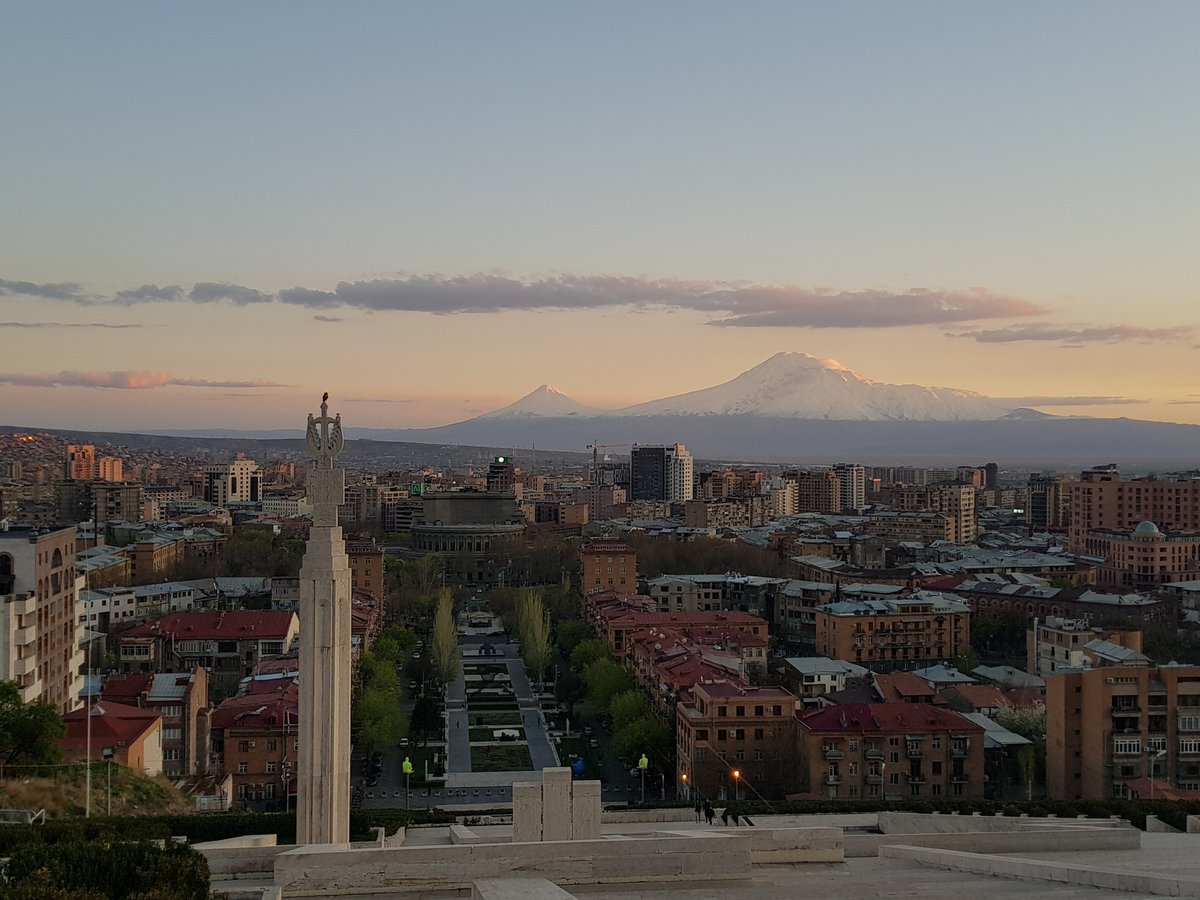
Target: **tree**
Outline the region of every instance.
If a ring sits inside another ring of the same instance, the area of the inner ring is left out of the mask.
[[[1039,707],[1004,709],[999,710],[995,717],[995,721],[1004,728],[1026,738],[1036,744],[1044,744],[1046,732],[1046,711],[1044,706]]]
[[[422,696],[417,701],[413,709],[410,728],[411,734],[419,741],[423,743],[427,741],[430,735],[440,732],[443,722],[437,703],[432,697]]]
[[[564,656],[569,658],[574,650],[584,641],[595,636],[592,630],[583,620],[569,620],[560,622],[556,629],[556,642]]]
[[[534,674],[537,681],[541,682],[552,659],[553,651],[550,642],[550,624],[549,613],[545,611],[540,593],[535,589],[527,589],[522,592],[521,602],[518,609],[519,637],[522,657],[528,670]]]
[[[652,765],[664,771],[672,771],[674,767],[674,742],[669,728],[658,720],[648,717],[633,721],[614,733],[612,747],[619,758],[631,760],[639,759],[644,753]]]
[[[573,672],[568,671],[559,675],[555,685],[555,699],[568,706],[568,716],[574,717],[574,707],[586,694],[586,684],[581,676]]]
[[[633,678],[627,670],[608,659],[602,659],[592,663],[584,673],[583,677],[588,689],[588,695],[596,708],[604,713],[609,713],[612,699],[620,694],[633,690],[635,686]]]
[[[449,589],[443,589],[438,598],[432,637],[432,648],[434,672],[443,683],[448,683],[454,680],[459,670],[458,634],[453,609],[453,598]]]
[[[593,662],[610,659],[610,652],[607,642],[593,638],[579,642],[570,655],[571,666],[578,672],[583,673]]]
[[[416,648],[417,636],[410,630],[398,625],[392,625],[382,631],[376,639],[372,651],[375,656],[394,665],[407,656]]]
[[[40,702],[27,705],[21,701],[20,686],[16,681],[1,681],[0,686],[0,765],[55,763],[62,757],[57,741],[66,734],[66,728],[58,711],[50,705]]]
[[[1026,784],[1027,800],[1032,800],[1032,789],[1037,770],[1037,755],[1033,745],[1025,745],[1018,751],[1017,760],[1022,780]]]
[[[619,731],[637,720],[650,717],[651,713],[649,704],[644,694],[639,689],[622,693],[614,697],[610,704],[610,712],[614,731]]]
[[[354,709],[357,726],[357,747],[369,755],[386,747],[396,746],[407,732],[408,724],[398,705],[398,694],[376,687],[365,689]]]

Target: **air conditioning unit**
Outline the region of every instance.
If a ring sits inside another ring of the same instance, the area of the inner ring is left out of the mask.
[[[248,745],[250,749],[254,749],[256,746],[256,742],[254,741],[250,741]]]
[[[1106,679],[1106,683],[1109,684],[1116,684],[1116,678],[1110,677]]]

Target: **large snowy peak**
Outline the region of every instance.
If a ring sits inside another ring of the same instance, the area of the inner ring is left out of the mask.
[[[1010,413],[1011,409],[978,393],[954,389],[880,383],[862,377],[835,361],[819,359],[803,352],[781,352],[722,385],[631,406],[614,413],[627,416],[673,415],[753,415],[794,418],[863,421],[981,421],[998,419]]]

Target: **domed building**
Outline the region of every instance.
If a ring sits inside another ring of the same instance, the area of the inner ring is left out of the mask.
[[[1113,529],[1095,529],[1088,532],[1085,542],[1085,554],[1101,560],[1098,569],[1098,584],[1102,587],[1121,590],[1152,590],[1168,583],[1200,578],[1200,532],[1163,532],[1154,521],[1145,520],[1136,525],[1132,531]]]

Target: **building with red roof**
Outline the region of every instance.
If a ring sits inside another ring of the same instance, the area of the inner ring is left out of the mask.
[[[162,718],[157,711],[101,700],[88,707],[81,707],[62,717],[68,733],[58,741],[65,760],[85,762],[89,760],[96,762],[108,759],[139,774],[157,776],[163,773],[162,742]]]
[[[106,678],[101,689],[101,699],[152,710],[163,717],[162,740],[163,774],[171,778],[208,775],[211,755],[209,690],[207,670],[198,666],[189,673],[173,673],[112,675]]]
[[[890,800],[957,798],[983,798],[985,785],[984,727],[951,710],[927,704],[883,703],[833,706],[808,710],[797,715],[800,789],[796,799],[858,800],[875,798]]]
[[[209,673],[212,693],[217,696],[235,693],[240,681],[262,660],[281,655],[297,648],[300,620],[295,612],[282,610],[197,610],[172,614],[125,631],[119,638],[119,656],[121,671],[125,673],[149,673],[193,670],[200,665]]]
[[[296,793],[295,771],[299,750],[299,689],[296,681],[280,681],[274,693],[253,693],[226,699],[212,713],[213,755],[220,769],[233,778],[234,803],[241,808],[257,811],[268,811],[293,807]]]

